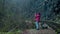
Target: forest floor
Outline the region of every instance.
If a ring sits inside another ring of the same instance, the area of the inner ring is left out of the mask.
[[[48,27],[48,29],[42,29],[38,30],[34,29],[30,29],[23,32],[22,34],[56,34],[55,30],[51,29],[53,28]]]
[[[27,29],[23,31],[19,30],[18,30],[15,32],[13,32],[1,33],[0,34],[56,34],[55,29],[54,31],[51,27],[47,26],[49,27],[46,29],[44,29],[40,28],[39,30],[33,29]]]

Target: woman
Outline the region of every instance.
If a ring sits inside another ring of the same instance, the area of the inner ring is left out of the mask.
[[[39,30],[39,26],[40,18],[41,14],[40,13],[36,13],[35,16],[35,21],[36,29]]]

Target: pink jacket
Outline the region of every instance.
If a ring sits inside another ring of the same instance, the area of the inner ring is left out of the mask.
[[[35,15],[35,21],[40,21],[40,16],[42,15],[36,14]]]

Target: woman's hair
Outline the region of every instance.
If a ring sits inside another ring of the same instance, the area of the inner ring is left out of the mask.
[[[39,13],[34,13],[37,14],[42,15]]]
[[[40,13],[37,14],[42,15]]]

